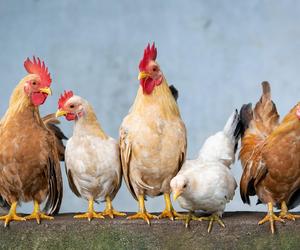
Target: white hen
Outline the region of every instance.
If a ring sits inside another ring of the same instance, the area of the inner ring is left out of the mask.
[[[102,218],[105,214],[112,218],[116,215],[125,215],[114,210],[112,206],[112,201],[120,187],[121,181],[121,169],[118,143],[112,138],[106,135],[102,129],[91,106],[87,101],[80,97],[75,95],[71,92],[67,92],[60,98],[59,105],[59,109],[56,116],[64,115],[67,120],[75,120],[73,135],[68,141],[66,146],[65,155],[66,170],[70,187],[76,195],[89,201],[89,205],[88,212],[84,214],[75,216],[75,218],[87,218],[90,220],[93,218]],[[98,214],[94,211],[93,204],[96,199],[106,200],[106,208],[103,212]]]
[[[210,220],[208,232],[211,231],[213,221],[218,221],[220,225],[225,226],[220,218],[225,210],[226,203],[233,199],[237,185],[235,180],[230,170],[231,165],[235,162],[235,153],[240,136],[241,130],[241,126],[237,109],[229,118],[223,130],[218,132],[214,135],[209,137],[205,142],[199,153],[198,159],[192,160],[187,160],[180,171],[172,180],[170,184],[175,200],[177,197],[181,207],[190,211],[189,215],[180,218],[186,220],[186,227],[191,219],[200,220]],[[212,214],[211,216],[198,218],[192,215],[195,210],[201,210]]]

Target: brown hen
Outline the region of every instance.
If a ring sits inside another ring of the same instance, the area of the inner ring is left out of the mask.
[[[282,221],[286,219],[294,220],[300,216],[288,213],[288,210],[293,208],[300,203],[300,157],[299,153],[300,149],[300,104],[298,103],[286,116],[280,124],[279,121],[279,116],[275,105],[271,99],[271,94],[269,82],[263,82],[263,95],[252,112],[251,104],[244,105],[241,110],[241,118],[244,125],[247,129],[242,138],[242,147],[240,153],[240,157],[243,168],[243,172],[240,184],[240,191],[243,202],[250,204],[249,196],[257,195],[260,202],[268,205],[268,213],[264,219],[259,222],[260,225],[270,220],[272,234],[274,231],[274,221]],[[273,211],[273,205],[281,209],[279,216],[276,216]]]
[[[51,219],[53,218],[41,212],[39,207],[41,203],[47,199],[44,210],[50,214],[54,214],[58,212],[60,208],[62,197],[62,180],[59,160],[63,160],[64,151],[64,147],[61,140],[66,138],[56,125],[58,122],[53,114],[41,119],[39,112],[39,106],[43,104],[48,96],[51,92],[50,88],[51,80],[50,75],[44,63],[39,60],[34,58],[31,62],[28,58],[24,64],[25,68],[29,74],[23,78],[14,90],[10,99],[8,110],[0,122],[0,195],[3,205],[11,208],[8,214],[0,217],[0,219],[5,221],[5,227],[13,220],[18,221],[28,219],[36,219],[39,224],[41,219]],[[18,203],[22,201],[26,202],[34,200],[34,210],[32,214],[24,218],[19,217],[16,213],[16,207]]]

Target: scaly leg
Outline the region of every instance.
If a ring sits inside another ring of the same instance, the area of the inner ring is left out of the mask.
[[[126,214],[124,213],[119,212],[115,210],[114,209],[112,205],[112,202],[110,196],[106,196],[106,206],[105,210],[101,213],[103,216],[108,216],[113,219],[115,215],[116,216],[126,216]]]
[[[275,230],[274,222],[277,221],[284,222],[284,220],[279,217],[276,216],[273,211],[273,205],[270,201],[267,205],[268,207],[268,213],[262,220],[257,223],[260,225],[261,225],[267,222],[268,220],[270,223],[270,225],[272,234],[274,234]]]
[[[89,200],[88,211],[86,213],[78,215],[75,215],[74,218],[78,219],[82,219],[86,218],[90,221],[94,218],[104,219],[104,216],[100,215],[102,214],[100,213],[97,214],[94,210],[94,200],[92,199]]]
[[[288,208],[285,201],[284,200],[281,204],[281,211],[279,215],[279,218],[284,219],[291,220],[295,221],[295,220],[300,218],[300,215],[294,215],[288,212]]]
[[[34,209],[31,215],[30,215],[23,217],[27,220],[36,219],[38,225],[39,223],[40,225],[40,221],[41,219],[52,220],[55,218],[50,216],[49,216],[41,212],[40,211],[40,206],[38,202],[39,201],[34,200]]]
[[[193,211],[189,211],[189,213],[187,214],[179,214],[181,215],[175,218],[177,220],[185,220],[185,227],[188,228],[189,224],[190,221],[193,220],[197,220],[197,221],[200,219],[193,214],[194,213]]]
[[[168,217],[169,218],[172,220],[174,220],[175,217],[181,217],[182,215],[176,212],[173,207],[171,202],[170,195],[169,193],[164,193],[164,197],[166,206],[165,210],[160,214],[158,218],[159,218],[159,219]]]
[[[139,211],[139,212],[134,215],[127,217],[127,219],[141,219],[145,220],[150,226],[150,219],[157,219],[158,217],[154,215],[149,214],[146,210],[144,200],[144,196],[142,195],[138,195]]]
[[[4,216],[2,216],[1,215],[0,220],[4,220],[4,227],[7,227],[9,225],[10,221],[25,221],[26,219],[17,215],[16,212],[17,202],[13,202],[10,209],[8,214]]]
[[[212,229],[213,222],[216,221],[220,224],[219,225],[225,228],[225,226],[224,222],[223,222],[218,214],[215,213],[211,215],[206,217],[201,217],[197,219],[201,221],[204,220],[210,221],[209,222],[208,229],[208,233],[210,233]]]

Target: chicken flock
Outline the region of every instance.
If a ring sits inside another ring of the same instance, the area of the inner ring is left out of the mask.
[[[23,221],[33,219],[39,224],[41,220],[50,220],[59,212],[63,194],[63,185],[60,161],[64,161],[69,187],[75,195],[86,200],[88,204],[87,212],[73,217],[89,219],[122,216],[127,214],[114,210],[112,202],[121,186],[123,177],[129,191],[138,203],[138,212],[127,219],[144,219],[149,225],[151,220],[164,218],[184,220],[187,228],[191,220],[208,221],[208,233],[212,230],[213,221],[225,228],[222,217],[227,203],[232,200],[238,185],[230,169],[235,161],[235,156],[240,146],[239,156],[243,169],[239,187],[242,202],[250,204],[250,196],[256,195],[259,203],[266,204],[268,213],[258,224],[269,222],[272,234],[275,232],[275,223],[300,218],[288,211],[300,204],[300,123],[300,103],[296,104],[281,122],[275,105],[271,98],[271,88],[268,82],[262,82],[262,96],[253,109],[251,103],[243,105],[240,111],[234,110],[222,130],[207,138],[200,150],[197,159],[186,160],[187,142],[187,134],[185,125],[181,117],[177,102],[178,92],[174,86],[170,86],[157,61],[157,50],[154,43],[145,48],[143,56],[139,64],[139,76],[140,85],[132,106],[120,126],[119,141],[107,135],[101,126],[91,104],[86,100],[70,91],[65,91],[59,98],[57,112],[41,118],[38,107],[44,104],[51,92],[51,76],[44,62],[38,58],[26,59],[24,65],[27,75],[21,80],[12,93],[6,113],[0,121],[0,206],[7,210],[7,214],[0,217],[6,227],[12,221]],[[146,197],[155,197],[163,194],[165,202],[165,210],[158,216],[150,214],[145,207]],[[74,121],[73,135],[68,140],[58,126],[60,116],[64,116],[67,121]],[[31,202],[35,205],[32,214],[24,217],[18,215],[16,209],[21,202]],[[171,199],[171,194],[188,213],[184,214],[175,212]],[[99,201],[107,203],[103,212],[94,211],[94,203]],[[198,217],[196,211],[203,211],[209,215]],[[274,206],[281,210],[277,216],[274,212]],[[42,202],[44,207],[40,209]]]

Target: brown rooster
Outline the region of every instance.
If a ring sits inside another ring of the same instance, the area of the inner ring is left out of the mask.
[[[184,161],[186,152],[186,131],[185,126],[180,116],[179,110],[176,101],[176,93],[173,95],[159,66],[156,61],[157,51],[154,44],[145,49],[143,58],[139,65],[140,72],[139,74],[140,86],[134,103],[129,113],[124,119],[120,129],[120,150],[123,172],[125,181],[134,198],[138,200],[139,204],[139,212],[135,215],[128,217],[130,219],[143,219],[150,225],[150,219],[156,217],[146,212],[144,201],[146,195],[153,197],[164,194],[166,208],[159,218],[168,217],[173,220],[176,215],[170,200],[170,182],[180,169]]]
[[[283,222],[283,219],[294,220],[300,216],[288,213],[288,210],[293,208],[300,203],[300,159],[299,155],[300,149],[300,103],[297,104],[286,116],[280,124],[275,104],[271,101],[271,94],[269,82],[263,82],[263,95],[252,112],[251,104],[244,105],[241,110],[241,118],[246,130],[242,138],[242,147],[240,153],[240,157],[243,168],[243,172],[240,184],[240,191],[243,202],[250,204],[249,196],[257,195],[260,202],[268,205],[268,213],[264,219],[259,222],[259,225],[269,221],[272,233],[274,233],[274,222],[279,221]],[[282,210],[277,217],[273,211],[274,205]]]
[[[56,214],[59,210],[62,198],[62,180],[59,160],[63,160],[64,154],[64,147],[61,140],[66,138],[56,126],[57,122],[54,114],[41,118],[39,112],[39,106],[43,104],[48,96],[51,92],[50,86],[51,82],[51,78],[47,68],[44,63],[34,57],[32,62],[29,58],[24,62],[24,66],[29,74],[22,79],[14,90],[10,99],[9,108],[0,123],[0,199],[5,206],[10,207],[8,214],[0,217],[0,220],[4,220],[6,227],[12,220],[19,221],[30,219],[36,219],[38,224],[43,219],[50,219],[54,218],[45,214],[40,211],[40,204],[47,198],[44,210],[49,214]],[[18,216],[16,213],[17,204],[22,201],[26,202],[34,200],[34,210],[32,214],[23,218]]]

